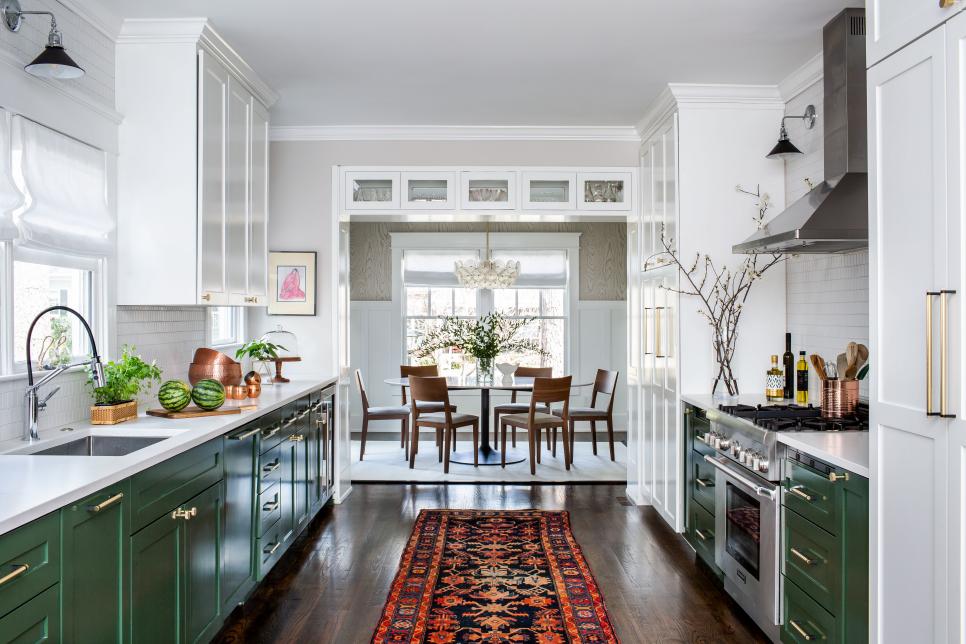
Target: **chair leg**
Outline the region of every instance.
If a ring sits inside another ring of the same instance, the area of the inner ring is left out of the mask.
[[[400,447],[406,447],[406,437],[404,433],[401,433],[401,440]],[[405,428],[405,421],[403,421],[403,428]]]
[[[401,419],[401,441],[404,448],[404,456],[405,460],[409,461],[409,441],[408,430],[409,426],[408,417]]]
[[[529,444],[530,467],[531,475],[536,475],[536,459],[539,453],[539,449],[535,450],[535,442],[534,429],[528,429],[527,432]],[[540,440],[538,436],[536,440]]]
[[[548,431],[548,441],[550,438],[550,433],[552,433],[552,443],[551,454],[553,458],[556,458],[557,440],[557,427],[554,427]]]
[[[515,449],[517,442],[516,426],[512,426],[512,445]]]
[[[492,426],[493,427],[494,435],[493,448],[496,450],[500,450],[499,441],[500,418],[500,414],[494,409],[494,414]]]
[[[528,432],[531,436],[535,435],[536,461],[538,464],[541,463],[542,443],[542,432],[541,428],[537,427],[529,430]]]
[[[608,438],[610,446],[610,457],[611,461],[615,461],[615,453],[614,436],[613,421],[609,416],[606,422],[607,426]]]
[[[436,437],[439,454],[439,462],[443,462],[444,442],[444,436],[446,432],[438,427],[436,430]]]
[[[451,433],[450,428],[446,428],[443,433],[444,435],[444,440],[443,451],[445,456],[444,459],[444,473],[449,474],[450,458],[450,451]]]
[[[551,433],[550,428],[547,428],[546,439],[547,447],[548,451],[551,450]]]
[[[479,466],[479,421],[473,423],[472,429],[473,431],[473,448],[474,466],[477,467]]]
[[[596,425],[596,421],[590,421],[591,430],[592,436],[592,444],[593,454],[597,456],[597,442]]]
[[[452,452],[456,452],[457,451],[456,440],[457,431],[454,427],[452,431],[453,432],[452,445]]]
[[[572,450],[570,436],[571,431],[568,431],[568,423],[564,422],[561,427],[563,439],[563,446],[564,454],[565,468],[568,472],[571,468]]]
[[[366,414],[363,419],[361,439],[360,460],[363,461],[367,438],[368,424],[368,417]]]
[[[573,463],[574,456],[575,440],[575,421],[571,418],[569,422],[570,455],[571,463]]]
[[[501,450],[501,467],[505,469],[506,465],[506,425],[503,423],[500,427],[500,442]]]
[[[415,458],[417,453],[417,449],[419,437],[419,425],[414,423],[412,429],[410,454],[409,457],[409,465],[410,469],[414,469]]]

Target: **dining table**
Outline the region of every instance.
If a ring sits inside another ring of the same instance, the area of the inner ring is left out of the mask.
[[[489,425],[490,395],[492,391],[529,392],[533,389],[534,377],[512,377],[508,380],[498,378],[482,381],[472,376],[450,376],[446,378],[448,391],[480,390],[480,443],[478,451],[478,465],[501,465],[502,460],[500,453],[490,442]],[[524,462],[529,456],[528,450],[507,446],[506,464]],[[449,459],[451,463],[474,465],[474,455],[472,450],[454,452]],[[383,381],[392,387],[408,388],[409,384],[407,376],[397,378],[387,378]],[[593,386],[593,381],[572,383],[572,388]]]

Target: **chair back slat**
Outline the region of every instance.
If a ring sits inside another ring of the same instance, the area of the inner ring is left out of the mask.
[[[530,404],[529,415],[529,421],[532,426],[537,404],[547,404],[559,402],[563,402],[563,418],[567,418],[569,414],[569,403],[571,390],[572,376],[567,376],[558,378],[535,378]]]
[[[598,394],[603,394],[609,396],[608,407],[608,412],[612,411],[619,373],[618,371],[611,371],[602,369],[598,369],[596,375],[592,394],[591,407],[596,407]]]
[[[548,378],[552,377],[552,367],[523,367],[521,366],[516,369],[514,373],[514,377],[534,377]],[[511,402],[517,403],[518,390],[513,390],[511,393]]]
[[[447,378],[435,376],[426,377],[409,376],[414,419],[418,419],[420,414],[417,402],[443,403],[446,416],[447,424],[451,419],[451,409],[449,401]]]
[[[438,365],[433,364],[431,365],[400,365],[400,377],[407,378],[411,376],[420,377],[429,377],[438,376]],[[407,387],[401,387],[402,404],[407,404]]]
[[[360,369],[355,369],[355,375],[361,398],[361,401],[364,413],[369,409],[369,403],[364,381]]]

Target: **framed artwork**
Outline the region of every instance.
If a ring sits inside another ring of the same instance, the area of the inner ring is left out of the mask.
[[[316,315],[316,252],[284,252],[269,252],[269,292],[268,315],[301,315],[312,316]]]

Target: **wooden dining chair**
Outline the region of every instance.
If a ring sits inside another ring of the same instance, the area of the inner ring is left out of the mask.
[[[450,453],[451,445],[455,445],[457,428],[472,426],[473,442],[474,466],[478,466],[479,432],[479,417],[473,415],[457,413],[449,403],[447,379],[443,377],[422,377],[410,376],[410,394],[412,399],[413,421],[411,446],[409,451],[410,461],[410,469],[414,469],[415,457],[418,452],[419,428],[423,426],[430,427],[443,434],[439,447],[439,458],[444,464],[444,473],[449,473]],[[424,411],[419,402],[442,402],[442,411],[430,412]]]
[[[363,460],[367,439],[369,420],[401,420],[401,428],[402,442],[405,450],[405,458],[409,459],[409,445],[408,441],[410,410],[409,406],[387,407],[370,407],[369,401],[363,377],[357,368],[355,375],[361,398],[363,417],[361,437],[360,462]]]
[[[496,405],[493,410],[494,418],[493,426],[498,428],[501,414],[523,413],[527,412],[530,406],[529,402],[517,402],[518,391],[514,390],[511,393],[511,401],[500,405]],[[548,378],[552,377],[552,367],[518,367],[514,373],[514,377],[535,377]],[[516,448],[516,427],[512,427],[512,446]]]
[[[565,468],[569,471],[571,464],[570,443],[568,435],[568,414],[572,377],[567,376],[559,378],[535,378],[528,411],[524,413],[509,414],[502,417],[500,425],[501,466],[506,468],[506,440],[507,426],[516,427],[527,430],[529,442],[530,462],[531,475],[536,475],[536,466],[540,461],[540,454],[542,449],[541,430],[561,427],[563,434]],[[538,409],[561,401],[563,405],[560,416],[544,412]]]
[[[416,377],[434,377],[438,376],[438,364],[432,364],[430,365],[400,365],[400,377],[407,378],[411,376]],[[443,411],[443,404],[438,401],[420,401],[419,405],[420,411],[427,412],[434,412]],[[403,405],[409,405],[407,398],[407,387],[402,387],[401,392]],[[437,446],[441,444],[441,432],[437,432],[436,439]],[[451,411],[457,411],[456,406],[451,406]]]
[[[597,455],[597,445],[596,422],[606,422],[610,449],[610,460],[615,461],[614,431],[613,426],[613,409],[619,372],[602,369],[598,369],[595,379],[590,407],[570,407],[569,412],[569,424],[570,454],[573,455],[574,445],[574,431],[576,422],[586,421],[590,423],[592,437],[593,455]],[[609,397],[606,409],[597,409],[598,395],[605,395]],[[553,414],[560,415],[561,410],[554,410]]]

